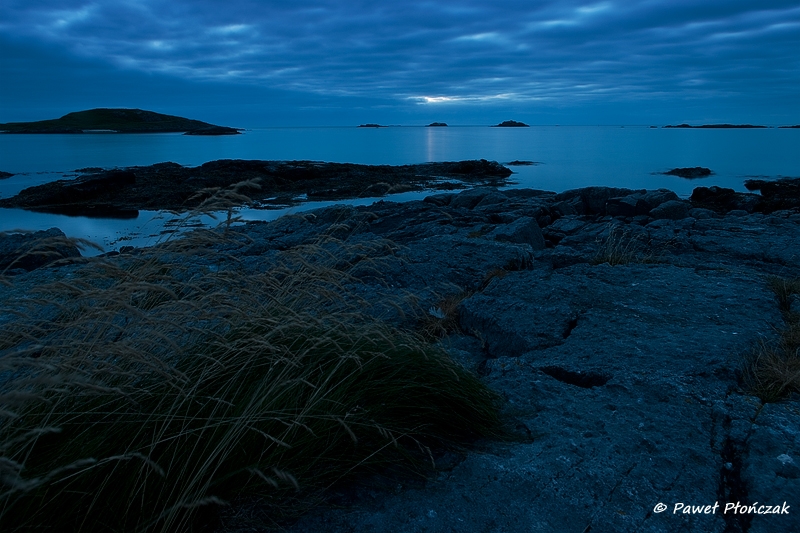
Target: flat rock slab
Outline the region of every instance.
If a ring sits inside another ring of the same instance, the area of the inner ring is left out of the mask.
[[[289,531],[317,532],[350,531],[448,532],[453,531],[531,531],[554,532],[791,531],[799,516],[747,516],[717,513],[693,514],[673,513],[676,504],[707,505],[757,501],[791,505],[800,513],[800,470],[796,468],[800,411],[779,406],[762,407],[757,399],[739,394],[735,372],[741,354],[782,319],[761,274],[644,263],[620,266],[579,264],[554,271],[540,267],[494,279],[483,291],[462,302],[462,329],[480,340],[489,357],[478,366],[487,383],[507,399],[506,414],[514,418],[523,443],[489,443],[454,467],[445,467],[423,487],[372,494],[351,508],[321,510],[300,520]],[[653,512],[659,502],[669,506],[664,513]]]

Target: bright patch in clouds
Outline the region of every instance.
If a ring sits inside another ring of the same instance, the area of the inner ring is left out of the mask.
[[[91,0],[8,0],[0,3],[0,41],[47,49],[134,72],[161,73],[191,81],[213,81],[287,91],[315,98],[355,97],[372,99],[386,106],[425,104],[504,105],[549,102],[559,106],[638,102],[707,102],[712,106],[723,95],[775,107],[790,102],[798,109],[797,88],[800,83],[800,8],[796,0],[763,0],[757,3],[726,0],[639,0],[594,2],[583,0],[408,0],[402,3],[331,0],[226,0],[225,4],[210,0]],[[2,97],[14,99],[12,89],[4,89]]]

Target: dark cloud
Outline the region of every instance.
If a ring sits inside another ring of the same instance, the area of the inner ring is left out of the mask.
[[[642,102],[679,109],[681,103],[704,100],[713,105],[721,100],[749,102],[752,110],[761,105],[765,115],[775,116],[777,105],[790,105],[784,111],[797,121],[800,63],[800,4],[795,1],[752,2],[731,0],[521,1],[512,0],[443,2],[408,0],[404,2],[331,1],[181,0],[100,0],[88,1],[6,0],[0,8],[0,35],[10,42],[56,50],[76,61],[93,61],[94,68],[147,75],[160,75],[200,83],[215,83],[307,94],[309,106],[327,98],[371,98],[388,107],[504,106],[509,109],[530,106],[557,108]],[[53,67],[45,59],[26,62],[27,68],[45,71]]]

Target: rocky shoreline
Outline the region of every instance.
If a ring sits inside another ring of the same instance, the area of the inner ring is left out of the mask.
[[[378,531],[638,532],[685,531],[761,533],[798,530],[800,521],[800,397],[796,394],[778,403],[762,403],[742,382],[743,363],[756,343],[775,340],[783,317],[768,277],[800,278],[800,206],[796,180],[750,183],[761,195],[716,188],[698,188],[688,201],[671,192],[592,187],[559,193],[482,187],[439,194],[404,204],[381,202],[366,207],[337,206],[240,227],[242,237],[222,250],[236,259],[229,267],[257,271],[291,248],[327,238],[331,245],[381,242],[347,259],[354,277],[349,286],[386,320],[407,327],[436,326],[448,353],[504,397],[503,414],[514,437],[503,441],[480,442],[460,453],[440,457],[430,479],[383,478],[334,490],[327,504],[284,528],[291,532]],[[69,275],[68,257],[59,268],[18,269],[12,286],[0,286],[0,301],[12,301],[42,282]],[[239,502],[225,511],[218,532],[253,531],[260,515],[257,503]],[[725,504],[757,504],[788,510],[782,514],[724,513]],[[678,504],[720,507],[714,513],[674,511]],[[399,308],[381,304],[389,297],[406,303]],[[139,251],[124,248],[115,261]],[[196,269],[210,268],[198,254]]]
[[[428,189],[461,189],[470,184],[504,185],[512,172],[498,163],[483,160],[431,163],[398,166],[296,161],[219,160],[195,167],[187,167],[172,163],[161,163],[149,166],[107,170],[86,168],[77,179],[61,180],[25,189],[12,198],[0,199],[0,207],[25,209],[60,214],[114,218],[129,218],[137,216],[139,209],[185,211],[196,208],[222,188],[237,185],[237,195],[232,201],[240,206],[245,196],[263,207],[295,205],[305,200],[337,200],[362,197],[375,197],[393,193]]]

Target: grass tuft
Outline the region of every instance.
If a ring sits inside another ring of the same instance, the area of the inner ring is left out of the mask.
[[[357,472],[429,455],[431,446],[449,446],[498,432],[497,397],[476,378],[419,335],[400,330],[369,316],[360,302],[346,291],[348,247],[338,241],[303,247],[283,254],[266,272],[251,272],[221,251],[237,238],[228,218],[222,232],[198,231],[139,253],[70,267],[70,275],[31,290],[29,299],[8,301],[8,319],[0,324],[0,531],[189,531],[204,512],[245,498],[259,498],[275,518],[294,514],[293,503]]]
[[[619,225],[610,225],[605,240],[601,243],[597,253],[590,264],[597,265],[607,263],[611,266],[623,265],[634,263],[652,263],[657,261],[644,235],[634,233]]]
[[[780,330],[777,341],[760,341],[746,357],[743,368],[744,383],[750,391],[765,403],[781,401],[794,393],[800,393],[800,320],[797,313],[791,307],[793,296],[800,294],[800,279],[784,279],[773,275],[766,282],[775,294],[784,319],[784,327]]]

